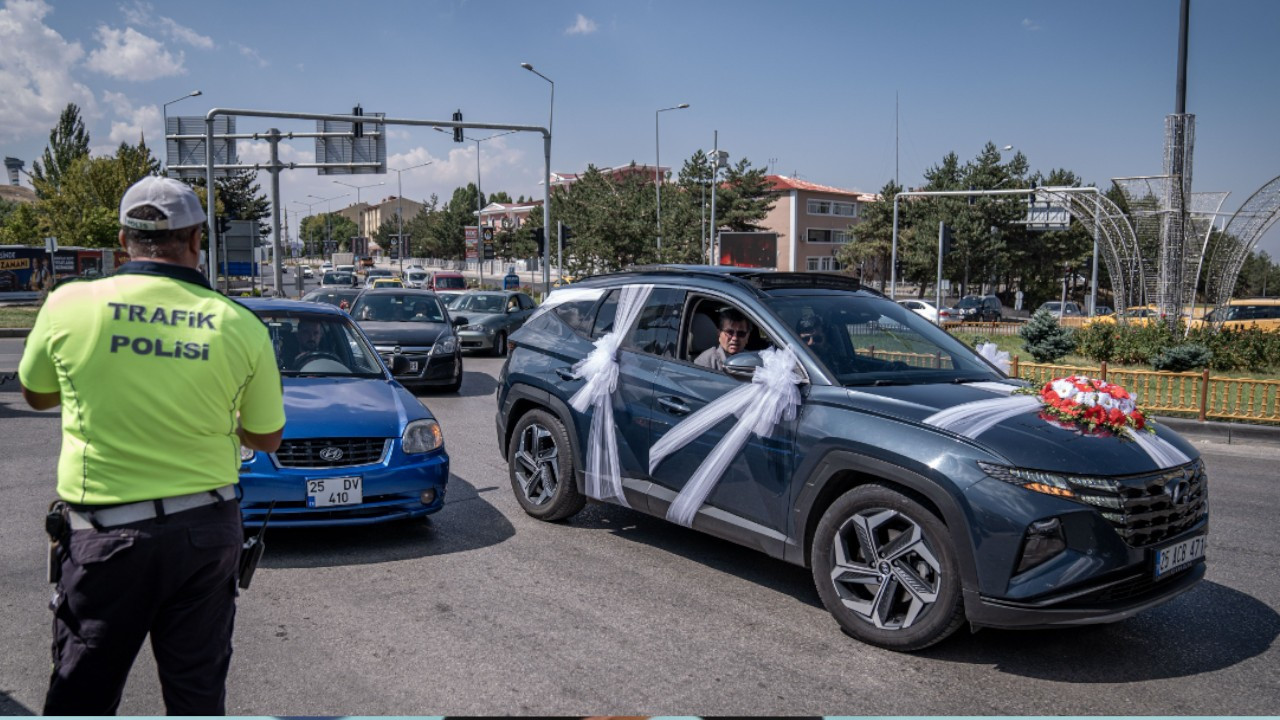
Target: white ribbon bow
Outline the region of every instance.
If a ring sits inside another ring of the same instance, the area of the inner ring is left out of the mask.
[[[798,385],[803,379],[794,371],[798,359],[789,347],[780,349],[767,349],[760,353],[764,365],[756,368],[751,383],[735,389],[700,409],[676,425],[651,447],[649,466],[651,476],[661,461],[729,416],[736,415],[740,419],[721,440],[699,466],[672,503],[666,516],[670,521],[689,528],[698,511],[730,463],[741,451],[752,432],[764,439],[781,419],[794,420],[801,401]]]
[[[623,338],[638,316],[652,289],[653,285],[632,285],[623,287],[619,295],[612,331],[597,340],[591,353],[572,367],[575,377],[586,379],[586,383],[570,398],[570,404],[575,410],[584,413],[593,408],[589,432],[585,474],[587,496],[594,499],[614,502],[630,508],[623,493],[611,395],[616,390],[619,371],[617,355]]]
[[[990,362],[998,368],[1007,376],[1011,368],[1010,353],[1006,351],[1000,351],[995,343],[983,343],[977,346],[977,351],[982,357]]]

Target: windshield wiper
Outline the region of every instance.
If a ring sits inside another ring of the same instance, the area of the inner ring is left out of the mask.
[[[963,377],[959,378],[955,378],[949,381],[952,384],[961,384],[992,381],[992,378],[976,377]]]

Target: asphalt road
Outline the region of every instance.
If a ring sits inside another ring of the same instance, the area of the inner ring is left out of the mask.
[[[468,357],[462,393],[420,397],[441,419],[454,470],[444,510],[427,521],[362,529],[287,531],[270,535],[264,565],[240,600],[228,700],[230,713],[259,715],[496,714],[1079,715],[1280,714],[1280,614],[1280,533],[1275,532],[1279,447],[1199,443],[1211,471],[1213,516],[1207,582],[1166,605],[1116,625],[1068,630],[962,632],[940,645],[912,656],[879,650],[845,637],[821,605],[807,571],[626,509],[594,504],[567,524],[544,524],[526,516],[515,502],[493,435],[495,377],[502,361]],[[47,682],[49,630],[41,522],[52,491],[58,443],[58,415],[28,411],[11,382],[0,387],[0,453],[5,464],[0,489],[0,618],[0,714],[38,712]],[[125,693],[121,714],[150,715],[164,712],[150,651],[144,648]],[[0,371],[15,368],[21,340],[0,340]]]

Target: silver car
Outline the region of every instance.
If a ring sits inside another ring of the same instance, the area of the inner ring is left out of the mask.
[[[535,302],[527,295],[521,292],[499,291],[468,291],[449,304],[450,315],[457,320],[465,320],[458,329],[457,334],[464,350],[482,350],[496,356],[506,355],[507,339],[510,334],[521,327],[535,308]]]

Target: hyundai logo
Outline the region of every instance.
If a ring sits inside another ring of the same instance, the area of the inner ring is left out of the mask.
[[[329,446],[322,449],[319,453],[319,457],[323,460],[331,462],[337,461],[342,459],[344,455],[344,451],[340,448],[333,446]]]

